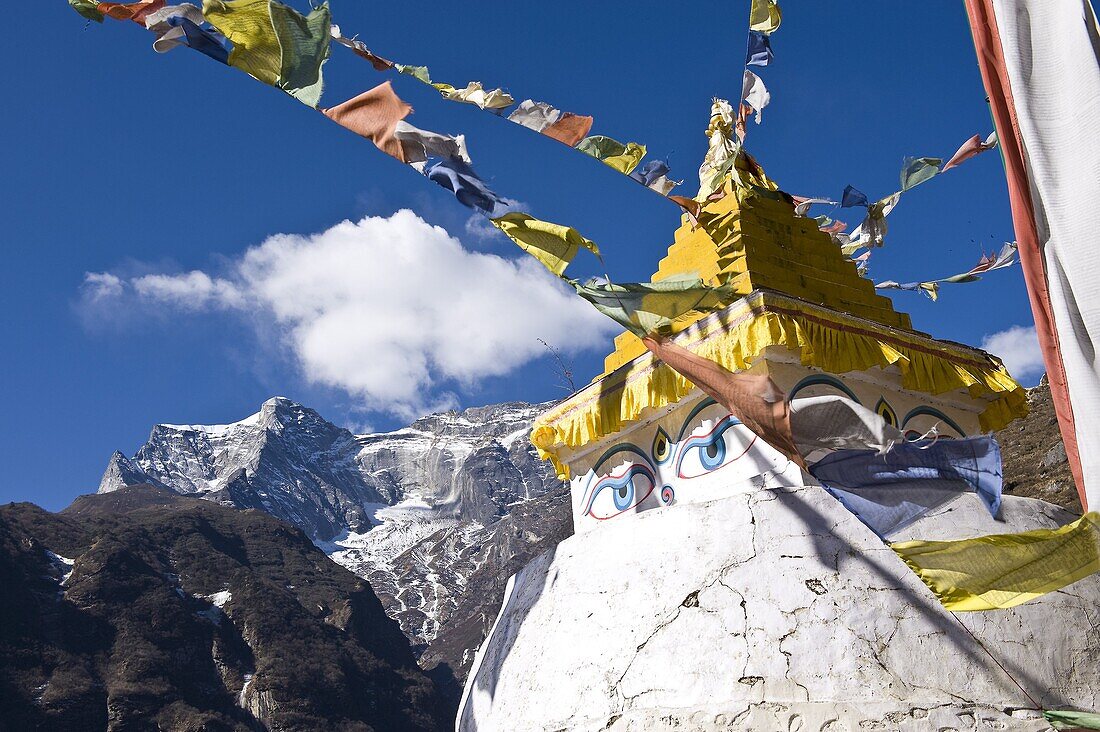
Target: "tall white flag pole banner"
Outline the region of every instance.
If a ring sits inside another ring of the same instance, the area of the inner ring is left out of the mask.
[[[1094,206],[1100,195],[1100,32],[1090,0],[966,0],[977,56],[1002,149],[1019,252],[1059,423],[1077,488],[1086,510],[1100,508],[1100,407],[1100,363],[1096,349],[1100,334],[1100,220]]]

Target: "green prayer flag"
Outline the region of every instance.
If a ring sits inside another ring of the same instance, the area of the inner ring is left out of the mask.
[[[89,20],[102,23],[105,16],[98,10],[98,2],[95,0],[68,0],[70,6],[83,17]]]
[[[1056,729],[1075,729],[1100,730],[1100,714],[1083,712],[1063,711],[1044,711],[1044,717]]]
[[[321,66],[328,57],[331,34],[331,18],[327,2],[304,17],[292,8],[274,0],[203,0],[204,17],[235,45],[229,56],[229,63],[263,82],[280,88],[311,106],[317,106],[322,88]]]
[[[525,251],[543,264],[549,270],[560,277],[581,246],[599,256],[598,246],[572,228],[540,220],[523,213],[510,213],[490,221]]]
[[[926,157],[911,159],[907,159],[900,175],[901,191],[906,191],[932,178],[940,172],[939,168],[942,163],[942,159]]]
[[[731,285],[708,286],[699,278],[671,278],[653,283],[615,283],[593,280],[583,284],[575,280],[567,280],[580,296],[587,300],[598,310],[641,338],[668,328],[677,318],[692,312],[709,312],[724,306],[736,297]]]
[[[403,64],[395,64],[395,67],[400,73],[411,76],[419,80],[425,84],[431,85],[432,83],[428,67],[424,66],[414,66]]]
[[[284,5],[273,3],[271,10],[271,17],[282,51],[279,87],[308,106],[315,107],[319,104],[323,89],[322,66],[329,56],[331,37],[331,12],[326,1],[305,16]]]
[[[576,146],[577,150],[596,158],[607,165],[625,174],[632,172],[640,162],[646,153],[646,147],[633,142],[624,144],[607,136],[597,135],[585,138]]]

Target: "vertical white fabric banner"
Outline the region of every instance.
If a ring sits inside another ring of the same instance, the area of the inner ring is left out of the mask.
[[[1085,495],[1092,509],[1100,508],[1100,359],[1097,352],[1100,329],[1100,218],[1095,202],[1100,200],[1100,36],[1095,15],[1088,0],[992,0],[1029,180],[1037,239],[1045,270],[1050,302],[1073,415]]]

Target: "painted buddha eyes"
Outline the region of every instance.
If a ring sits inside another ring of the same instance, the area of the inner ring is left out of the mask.
[[[657,427],[652,449],[652,453],[654,458],[658,465],[664,464],[670,460],[672,456],[672,444],[666,432],[661,427]]]
[[[689,436],[683,443],[680,449],[676,470],[678,478],[686,480],[696,478],[715,471],[733,462],[742,456],[751,448],[756,438],[747,430],[733,428],[742,426],[740,421],[729,415],[718,421],[706,434]]]
[[[652,469],[647,465],[636,463],[624,463],[602,479],[592,488],[585,511],[586,514],[598,520],[610,519],[634,508],[647,499],[652,493],[656,485],[656,478]]]

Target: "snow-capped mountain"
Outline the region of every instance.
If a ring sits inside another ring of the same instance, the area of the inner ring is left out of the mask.
[[[496,536],[496,523],[518,505],[562,487],[549,465],[539,460],[527,437],[531,421],[545,406],[511,403],[427,416],[400,430],[359,436],[326,421],[315,411],[279,396],[265,402],[258,413],[230,425],[157,425],[133,458],[114,453],[101,482],[99,493],[145,483],[241,508],[257,508],[303,528],[333,559],[369,581],[387,609],[416,647],[424,650],[457,607],[471,575],[488,563],[504,570],[516,539]],[[540,544],[543,531],[525,531],[524,546]]]

